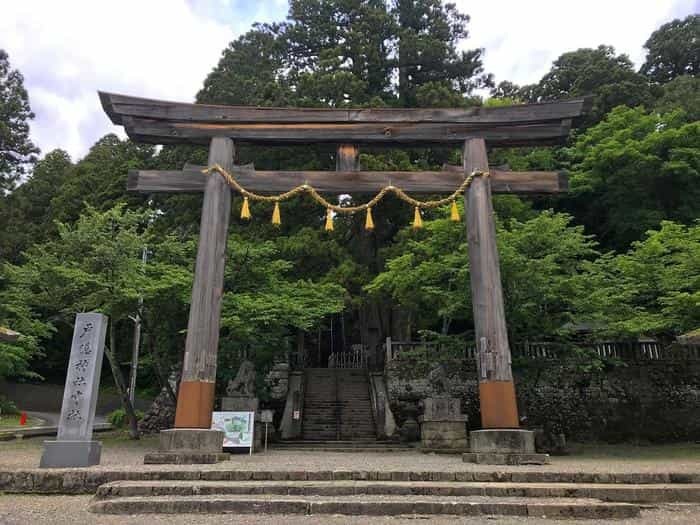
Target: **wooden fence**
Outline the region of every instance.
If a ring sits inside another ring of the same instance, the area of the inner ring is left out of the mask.
[[[604,341],[600,342],[578,344],[580,348],[591,350],[601,358],[608,359],[616,359],[627,362],[634,361],[673,361],[686,360],[693,361],[700,360],[700,345],[683,345],[675,344],[667,346],[655,341],[643,342]],[[559,343],[539,342],[517,342],[511,346],[511,353],[513,358],[519,358],[545,360],[558,360],[571,350]],[[404,351],[413,351],[417,350],[432,353],[438,350],[438,344],[434,342],[410,341],[397,341],[387,338],[384,347],[386,363],[393,360]],[[465,359],[474,361],[476,357],[476,348],[469,343],[465,348]]]
[[[350,350],[341,352],[333,353],[329,356],[328,363],[328,368],[368,368],[369,364],[367,348],[363,345],[352,345]]]

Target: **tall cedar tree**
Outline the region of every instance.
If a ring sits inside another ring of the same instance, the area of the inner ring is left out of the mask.
[[[22,74],[17,70],[11,69],[8,54],[0,48],[0,194],[13,188],[17,180],[26,173],[26,166],[34,162],[39,151],[29,139],[29,121],[35,117],[30,108],[27,91],[24,87],[24,80]]]
[[[457,47],[460,42],[468,37],[467,25],[470,17],[459,12],[454,4],[450,3],[443,4],[440,0],[396,0],[391,10],[396,26],[396,62],[398,70],[398,92],[400,104],[405,107],[414,107],[420,103],[420,90],[433,90],[441,86],[459,94],[470,94],[474,89],[482,87],[491,87],[493,83],[491,75],[484,74],[481,57],[483,49],[458,51]],[[423,99],[435,100],[423,94]]]

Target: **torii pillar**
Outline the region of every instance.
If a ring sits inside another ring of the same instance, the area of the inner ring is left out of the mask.
[[[489,177],[475,177],[464,197],[465,203],[470,271],[471,294],[473,310],[482,430],[470,432],[470,453],[463,455],[463,461],[493,464],[540,464],[548,462],[547,454],[536,454],[534,446],[534,432],[520,429],[516,397],[511,367],[511,357],[506,324],[490,182]],[[475,172],[487,173],[489,169],[486,146],[483,137],[465,140],[463,152],[463,166],[466,177]]]
[[[148,464],[171,463],[213,463],[228,459],[229,455],[222,453],[224,432],[210,429],[214,402],[221,308],[225,263],[225,256],[231,204],[231,191],[225,180],[216,172],[208,176],[204,190],[198,246],[181,381],[179,386],[174,428],[160,432],[160,452],[145,455],[144,462]],[[219,165],[228,171],[232,170],[235,151],[234,142],[229,138],[215,137],[211,139],[208,166]]]

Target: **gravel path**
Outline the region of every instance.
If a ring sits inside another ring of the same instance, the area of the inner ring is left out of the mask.
[[[87,511],[91,496],[29,496],[7,495],[0,497],[0,524],[7,525],[45,524],[60,525],[90,524],[99,525],[133,525],[146,523],[150,525],[233,524],[260,525],[334,525],[364,525],[370,522],[389,525],[415,525],[423,523],[435,525],[481,524],[485,522],[508,525],[554,525],[562,523],[575,523],[579,525],[593,525],[601,522],[588,520],[573,520],[567,521],[532,518],[490,517],[434,517],[418,516],[396,517],[338,516],[256,515],[96,515]],[[658,509],[643,510],[641,518],[626,520],[615,520],[614,524],[627,525],[697,524],[700,513],[700,505],[668,505]]]
[[[551,464],[543,466],[492,466],[463,463],[460,456],[432,454],[424,454],[418,451],[382,453],[350,453],[270,450],[267,454],[233,455],[229,461],[205,466],[207,470],[221,469],[262,470],[371,470],[394,471],[527,471],[580,472],[590,473],[605,472],[700,472],[700,445],[686,444],[657,447],[615,447],[585,448],[581,454],[551,458]],[[107,435],[96,435],[104,442],[101,464],[89,469],[162,470],[173,470],[174,465],[142,465],[145,452],[157,450],[157,437],[148,437],[136,442]],[[43,437],[20,440],[0,443],[0,470],[37,468],[42,452]],[[203,467],[195,465],[177,465],[177,470],[197,470]]]

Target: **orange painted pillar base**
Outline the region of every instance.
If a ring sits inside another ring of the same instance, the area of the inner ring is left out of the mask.
[[[195,381],[182,381],[179,388],[174,428],[196,428],[209,429],[211,426],[212,412],[214,404],[215,382]]]
[[[514,383],[512,381],[488,381],[480,382],[479,387],[479,393],[482,428],[487,429],[496,429],[519,428],[519,421]]]

